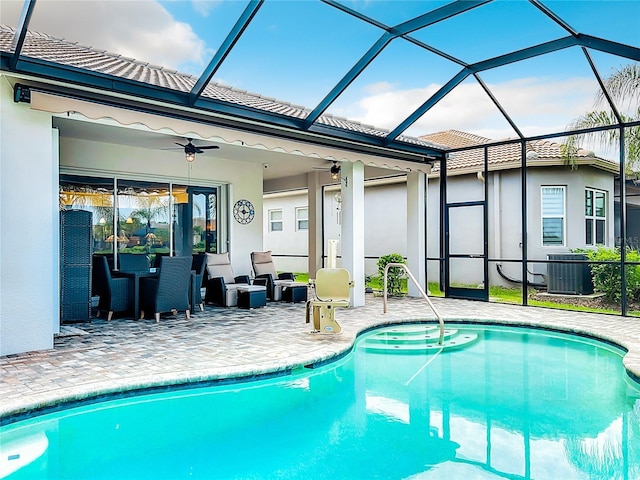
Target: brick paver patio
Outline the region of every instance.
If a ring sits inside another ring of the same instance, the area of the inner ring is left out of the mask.
[[[366,306],[337,311],[336,317],[344,329],[341,335],[310,334],[310,325],[305,323],[305,304],[280,303],[253,310],[208,307],[188,320],[182,315],[164,318],[157,324],[152,320],[135,321],[124,318],[107,321],[100,319],[64,326],[62,334],[55,339],[55,349],[0,357],[0,414],[5,420],[64,401],[79,400],[142,388],[288,371],[295,368],[327,360],[349,351],[359,333],[371,327],[405,321],[436,320],[424,299],[390,299],[388,314],[383,314],[382,298],[367,295]],[[433,298],[433,303],[447,322],[473,321],[549,328],[588,335],[615,343],[627,349],[623,364],[634,379],[640,383],[640,319],[635,318],[449,299]]]

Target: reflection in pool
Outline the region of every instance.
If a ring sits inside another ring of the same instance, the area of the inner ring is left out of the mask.
[[[335,363],[273,379],[148,395],[87,405],[8,425],[0,429],[0,478],[120,479],[239,478],[267,479],[280,478],[349,478],[492,479],[496,478],[577,479],[640,478],[640,388],[628,379],[621,363],[622,352],[603,343],[547,332],[479,326],[457,326],[462,334],[478,335],[478,339],[456,350],[421,353],[398,348],[389,353],[368,350],[380,329],[361,336],[352,354]]]

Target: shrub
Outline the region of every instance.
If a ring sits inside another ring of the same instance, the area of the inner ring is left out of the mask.
[[[590,265],[594,287],[597,292],[603,293],[608,301],[617,302],[621,301],[621,291],[622,287],[621,272],[619,263],[621,257],[619,248],[609,248],[601,246],[594,250],[589,250],[585,252],[589,260],[597,262],[619,262],[616,264],[592,264]],[[635,299],[640,291],[640,265],[626,265],[626,295],[627,299]],[[635,250],[627,250],[626,257],[626,262],[640,262],[640,253]]]
[[[401,295],[402,291],[402,284],[401,279],[405,276],[405,272],[402,268],[396,267],[390,267],[387,276],[388,281],[387,284],[387,293],[390,295]],[[398,263],[405,264],[405,261],[402,255],[395,253],[380,257],[377,262],[378,270],[381,280],[384,276],[384,271],[387,264],[392,263]]]

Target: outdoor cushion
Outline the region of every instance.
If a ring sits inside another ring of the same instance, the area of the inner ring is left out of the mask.
[[[228,253],[215,254],[207,253],[207,270],[209,278],[215,278],[220,277],[224,278],[225,283],[229,284],[234,283],[235,280]]]
[[[266,252],[252,252],[252,261],[255,274],[257,276],[265,274],[271,274],[275,280],[278,276],[273,261],[271,254],[271,250]]]

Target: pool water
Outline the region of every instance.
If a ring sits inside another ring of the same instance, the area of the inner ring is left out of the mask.
[[[622,351],[605,344],[573,336],[531,330],[459,325],[460,333],[478,337],[457,349],[418,351],[414,349],[372,350],[367,347],[382,330],[375,330],[360,337],[352,353],[335,363],[315,369],[301,369],[283,377],[140,396],[77,407],[4,426],[0,431],[0,478],[17,479],[274,479],[278,478],[313,479],[520,479],[640,479],[640,388],[628,378],[621,364]]]

